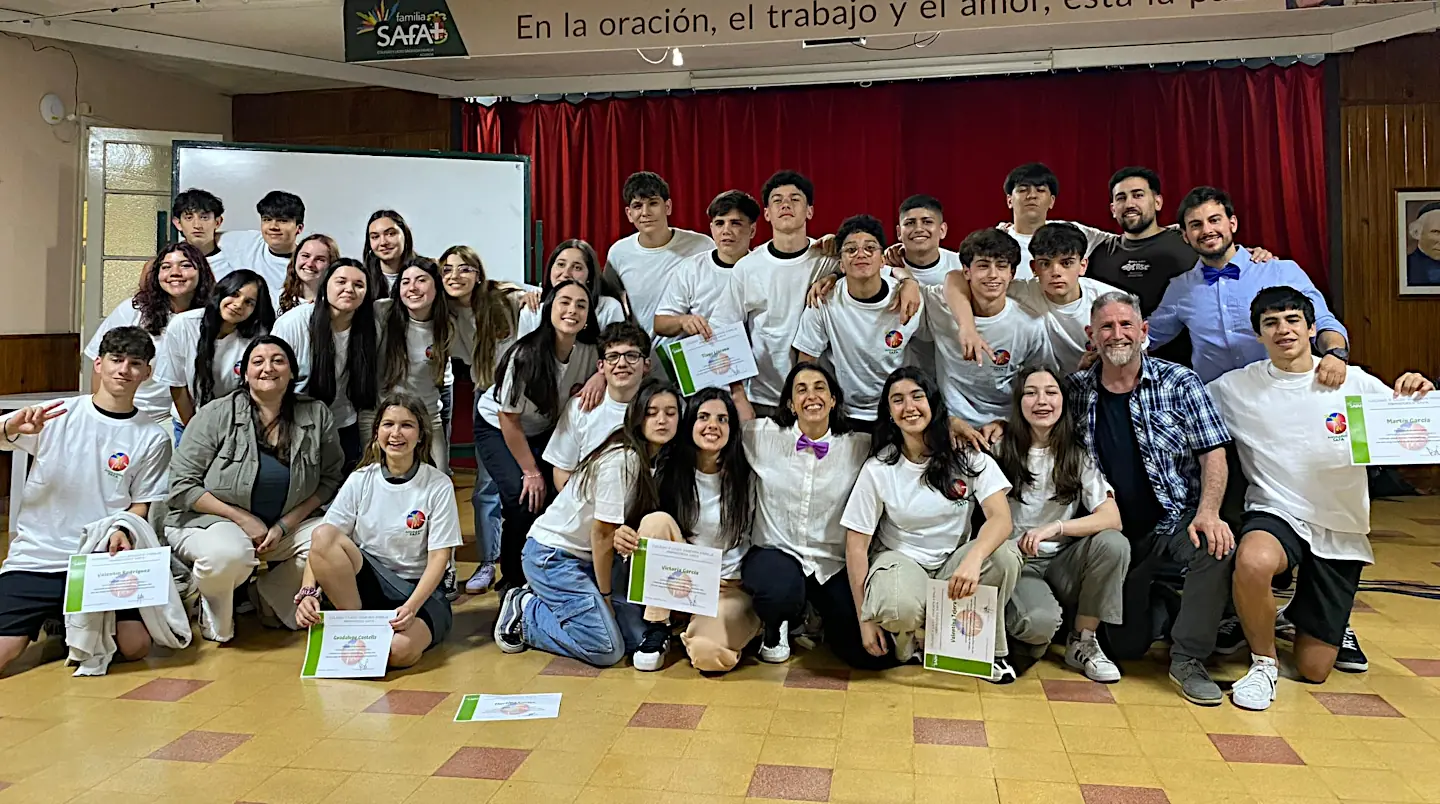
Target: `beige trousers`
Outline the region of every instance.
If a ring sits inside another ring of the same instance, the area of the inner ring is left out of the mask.
[[[761,633],[761,623],[754,611],[750,596],[741,588],[739,580],[725,580],[721,584],[717,616],[692,615],[688,626],[681,638],[693,666],[702,672],[722,672],[732,670],[739,662],[742,649]],[[684,541],[682,532],[672,517],[664,512],[654,512],[643,518],[636,533],[642,538],[672,541]],[[669,618],[669,610],[646,606],[644,619],[649,622],[662,622]]]

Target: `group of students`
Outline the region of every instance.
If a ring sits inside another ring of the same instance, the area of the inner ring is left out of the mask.
[[[453,356],[467,363],[477,390],[475,530],[481,561],[465,590],[504,589],[493,637],[505,653],[533,647],[608,667],[628,655],[641,671],[663,667],[680,616],[623,600],[627,562],[641,538],[690,541],[723,551],[719,613],[687,618],[679,639],[697,670],[726,672],[753,646],[762,661],[785,662],[795,640],[822,639],[849,665],[876,670],[913,660],[923,636],[926,579],[946,579],[956,599],[993,585],[1006,614],[995,623],[994,683],[1008,683],[1060,638],[1066,664],[1104,683],[1163,636],[1172,642],[1170,675],[1189,701],[1214,706],[1223,696],[1205,669],[1232,603],[1240,622],[1219,650],[1251,645],[1252,670],[1232,688],[1236,705],[1263,710],[1275,696],[1277,615],[1271,579],[1296,574],[1289,618],[1301,675],[1318,682],[1333,668],[1366,669],[1347,617],[1369,549],[1366,475],[1324,425],[1348,393],[1392,390],[1349,363],[1346,334],[1300,266],[1236,244],[1237,216],[1225,192],[1201,186],[1184,197],[1174,227],[1160,226],[1160,177],[1144,167],[1117,171],[1110,188],[1118,235],[1046,218],[1059,192],[1056,176],[1040,163],[1016,167],[1004,184],[1012,221],[970,233],[953,253],[939,245],[949,232],[938,199],[914,195],[900,206],[896,244],[873,216],[849,217],[832,237],[810,237],[816,191],[802,174],[781,170],[764,185],[761,201],[732,189],[709,205],[711,236],[670,227],[670,188],[653,172],[631,175],[620,195],[635,234],[611,245],[604,270],[589,243],[569,239],[552,250],[539,290],[490,281],[475,250],[456,245],[434,262],[415,255],[409,225],[392,209],[371,216],[362,261],[343,259],[329,237],[305,237],[300,199],[274,192],[258,205],[269,262],[213,276],[223,207],[204,190],[182,192],[172,212],[185,241],[162,248],[136,296],[114,312],[86,351],[95,362],[95,395],[18,412],[5,421],[6,443],[37,455],[10,555],[0,573],[0,665],[36,636],[75,525],[166,501],[164,536],[200,587],[202,636],[231,639],[235,589],[248,587],[261,614],[293,629],[314,622],[321,607],[397,609],[391,664],[408,666],[449,631],[452,548],[461,542],[447,466]],[[747,381],[684,396],[668,381],[659,343],[743,323],[759,372]],[[93,478],[56,477],[45,462],[101,454]],[[121,656],[143,647],[132,622],[119,622]],[[1407,373],[1392,392],[1423,395],[1431,382]],[[279,298],[264,274],[288,252]],[[49,526],[47,506],[70,505],[65,530]],[[177,448],[147,424],[174,417]],[[768,244],[750,248],[762,215],[774,232]]]

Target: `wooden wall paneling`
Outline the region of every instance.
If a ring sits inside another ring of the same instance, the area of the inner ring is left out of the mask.
[[[57,397],[79,389],[80,347],[78,333],[32,335],[0,335],[0,395],[23,393],[56,392]],[[10,478],[10,461],[0,459],[0,496],[8,499]]]
[[[434,96],[381,88],[346,89],[236,96],[233,100],[232,130],[235,141],[314,146],[376,148],[403,150],[451,150],[452,110],[455,101]]]

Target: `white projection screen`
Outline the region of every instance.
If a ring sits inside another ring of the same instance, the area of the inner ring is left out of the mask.
[[[377,209],[393,209],[402,215],[412,230],[417,253],[434,259],[452,245],[468,245],[479,253],[490,279],[523,282],[532,249],[530,161],[526,156],[373,151],[188,141],[173,144],[174,191],[178,193],[190,188],[205,189],[222,199],[226,210],[221,231],[256,229],[261,225],[254,205],[272,189],[298,194],[307,208],[303,234],[324,233],[336,240],[343,256],[361,259],[367,221]]]

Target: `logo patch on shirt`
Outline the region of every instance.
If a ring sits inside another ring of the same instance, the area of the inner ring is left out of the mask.
[[[232,369],[234,377],[240,377],[242,373],[241,367],[242,361],[238,360],[234,363]]]
[[[434,354],[433,345],[431,345],[426,347],[425,352],[425,356],[427,360],[433,360]]]
[[[904,335],[898,330],[892,330],[885,335],[885,344],[892,349],[897,349],[901,347],[904,341]]]
[[[963,479],[957,478],[952,485],[946,496],[953,501],[959,501],[965,499],[968,489],[967,485]]]
[[[1342,412],[1333,412],[1326,419],[1325,425],[1328,431],[1335,435],[1339,435],[1344,434],[1348,428],[1346,417]]]
[[[126,453],[118,452],[111,455],[107,460],[107,470],[113,475],[122,475],[127,468],[130,462],[130,458]]]
[[[1011,355],[1007,350],[999,349],[994,351],[994,362],[996,366],[1003,366],[1008,364],[1011,359]]]
[[[415,531],[420,530],[425,524],[427,520],[426,514],[422,511],[417,509],[410,512],[406,518],[406,526],[408,530]]]

